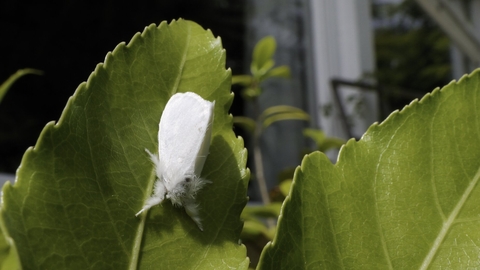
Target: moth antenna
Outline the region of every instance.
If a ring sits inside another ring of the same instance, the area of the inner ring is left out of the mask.
[[[145,209],[143,207],[139,212],[134,215],[137,217],[143,212],[144,212]]]

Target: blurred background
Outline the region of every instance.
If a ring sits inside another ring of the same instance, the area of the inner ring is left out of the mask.
[[[47,122],[58,120],[67,101],[81,82],[85,81],[98,63],[121,41],[129,41],[134,34],[150,24],[181,18],[195,21],[221,38],[227,53],[227,67],[231,68],[234,75],[250,74],[251,55],[255,44],[264,36],[273,36],[278,44],[274,57],[276,64],[290,66],[290,79],[274,78],[262,82],[262,93],[258,98],[259,106],[263,109],[276,105],[289,105],[302,109],[310,115],[310,121],[282,121],[271,125],[263,133],[260,140],[265,177],[269,191],[278,184],[282,172],[299,165],[305,152],[316,150],[313,142],[302,134],[302,130],[308,127],[322,130],[328,136],[344,139],[359,138],[373,122],[383,120],[394,110],[402,108],[414,99],[472,71],[480,65],[480,0],[230,0],[120,1],[49,1],[1,0],[0,8],[0,82],[5,80],[19,69],[32,68],[43,71],[43,75],[27,75],[18,80],[6,95],[0,105],[0,180],[13,179],[25,150],[36,143],[36,139]],[[231,112],[235,116],[252,115],[252,107],[240,96],[241,86],[236,85],[231,88],[237,94]],[[251,154],[251,138],[240,128],[235,128],[236,133],[244,138]],[[252,201],[259,200],[259,193],[255,185],[249,192]],[[339,150],[331,150],[327,153],[334,163]],[[249,166],[255,171],[254,165],[249,161]]]

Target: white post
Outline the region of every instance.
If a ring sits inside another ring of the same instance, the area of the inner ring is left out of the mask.
[[[317,107],[313,113],[317,113],[318,125],[330,136],[348,138],[347,132],[340,116],[340,111],[335,101],[331,84],[333,78],[355,81],[363,80],[367,75],[373,73],[375,65],[374,56],[372,28],[370,9],[370,0],[310,0],[312,24],[312,45],[314,61],[314,69],[317,99]],[[346,107],[346,113],[353,124],[352,130],[353,136],[361,136],[364,132],[377,118],[377,99],[376,94],[363,92],[357,88],[347,87],[342,87],[340,97]],[[346,101],[347,95],[362,102],[363,108],[360,113],[353,103]]]

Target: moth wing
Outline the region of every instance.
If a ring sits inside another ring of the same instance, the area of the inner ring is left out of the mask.
[[[185,93],[178,93],[172,96],[168,102],[164,110],[160,120],[158,137],[159,145],[159,162],[166,182],[173,181],[181,181],[185,175],[192,175],[200,176],[208,151],[210,145],[214,108],[214,102],[205,100],[196,94],[191,92]],[[176,182],[171,184],[176,185]]]
[[[197,153],[195,161],[194,174],[199,177],[200,177],[205,162],[209,153],[209,151],[211,140],[211,136],[213,128],[214,113],[215,101],[211,102],[209,102],[208,107],[208,121],[205,127],[202,131],[202,133],[204,129],[204,136],[203,143],[199,146],[201,146]]]

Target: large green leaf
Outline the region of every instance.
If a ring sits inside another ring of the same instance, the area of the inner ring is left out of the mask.
[[[0,232],[0,269],[3,270],[11,270],[20,269],[20,265],[18,256],[15,245],[12,240],[9,236],[5,234],[3,224],[1,224],[0,227],[1,227]]]
[[[2,214],[8,233],[14,240],[24,269],[223,269],[230,268],[245,269],[249,266],[244,246],[238,244],[242,223],[239,218],[246,201],[246,191],[249,172],[245,167],[246,153],[241,139],[236,138],[232,130],[232,118],[227,112],[234,97],[230,90],[231,72],[225,69],[225,54],[219,38],[214,38],[211,32],[190,21],[180,20],[169,24],[151,25],[141,34],[136,34],[128,44],[120,43],[113,52],[107,54],[104,64],[99,64],[86,83],[82,83],[70,99],[57,124],[49,123],[42,132],[35,146],[25,152],[14,186],[7,183],[4,187]],[[142,207],[145,199],[150,196],[155,178],[154,168],[144,148],[156,152],[158,123],[166,102],[175,92],[192,91],[211,101],[216,100],[211,148],[201,176],[212,181],[198,195],[205,232],[200,231],[182,208],[174,208],[169,201],[151,209],[147,215],[134,216]]]
[[[359,141],[350,140],[341,150],[337,162],[334,166],[324,154],[317,152],[305,157],[300,168],[296,170],[292,189],[282,208],[276,238],[264,249],[258,269],[476,269],[480,268],[480,163],[480,69],[472,74],[426,96],[420,101],[415,101],[400,112],[395,112],[382,123],[372,125]]]

